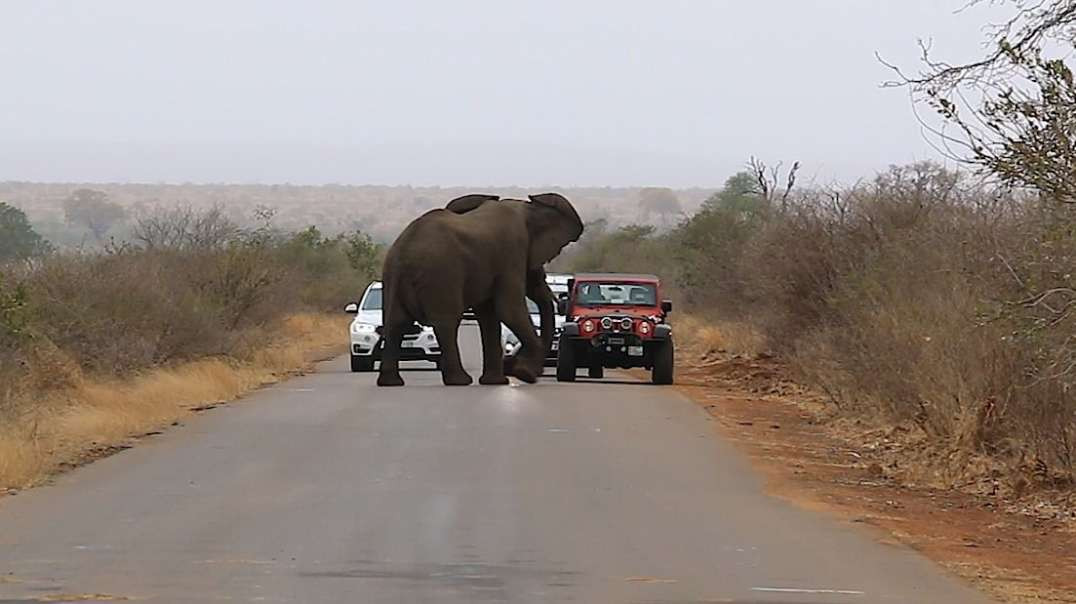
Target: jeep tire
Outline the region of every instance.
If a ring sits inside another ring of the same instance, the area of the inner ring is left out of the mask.
[[[567,338],[562,336],[559,345],[559,351],[556,368],[556,377],[558,382],[574,382],[576,378],[576,374],[575,347],[573,342]]]
[[[674,379],[674,347],[672,339],[670,338],[657,346],[654,352],[654,363],[652,373],[652,383],[660,385],[669,385],[673,383]]]

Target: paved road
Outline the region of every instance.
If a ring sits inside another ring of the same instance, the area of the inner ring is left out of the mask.
[[[550,379],[533,386],[444,388],[431,371],[407,372],[407,388],[376,389],[372,375],[350,375],[342,359],[321,365],[319,372],[260,392],[239,403],[209,412],[136,447],[60,478],[55,484],[0,501],[0,602],[31,602],[59,594],[87,597],[91,594],[164,602],[481,603],[485,602],[686,604],[709,602],[770,603],[962,603],[985,602],[913,552],[875,542],[869,534],[768,498],[742,458],[717,436],[701,410],[669,389],[627,382],[558,384]],[[469,366],[477,365],[474,328],[466,326]]]

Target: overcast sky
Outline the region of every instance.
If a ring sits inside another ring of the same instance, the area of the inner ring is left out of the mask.
[[[771,162],[799,159],[814,178],[852,180],[892,164],[936,157],[919,132],[906,92],[879,88],[889,74],[874,55],[915,67],[918,38],[932,38],[939,54],[953,60],[973,57],[982,44],[982,25],[998,13],[988,7],[956,12],[967,0],[712,0],[708,1],[564,0],[533,2],[185,0],[181,2],[134,0],[0,0],[0,180],[339,183],[478,185],[718,185],[753,154]]]

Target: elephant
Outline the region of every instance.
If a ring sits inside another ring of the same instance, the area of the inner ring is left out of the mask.
[[[378,386],[398,386],[404,383],[399,371],[399,358],[403,335],[417,323],[432,326],[441,349],[440,368],[444,385],[469,385],[473,381],[461,364],[457,334],[463,311],[474,308],[481,334],[483,362],[480,384],[507,384],[500,331],[502,321],[519,339],[523,345],[507,372],[521,380],[532,384],[542,372],[544,356],[552,341],[554,297],[546,283],[544,265],[558,255],[564,247],[580,238],[584,224],[570,202],[558,193],[528,195],[528,200],[502,199],[494,195],[471,194],[454,199],[443,209],[434,209],[415,219],[406,227],[386,253],[382,275],[384,297],[383,346]],[[539,306],[541,339],[536,335],[524,298],[529,297]]]

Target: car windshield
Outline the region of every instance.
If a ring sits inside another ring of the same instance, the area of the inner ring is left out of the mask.
[[[629,305],[652,306],[656,305],[656,288],[653,284],[592,282],[586,282],[578,285],[576,291],[576,303],[583,306],[616,305]]]
[[[367,293],[362,304],[362,310],[382,310],[382,294],[383,290],[380,288],[371,288]]]

